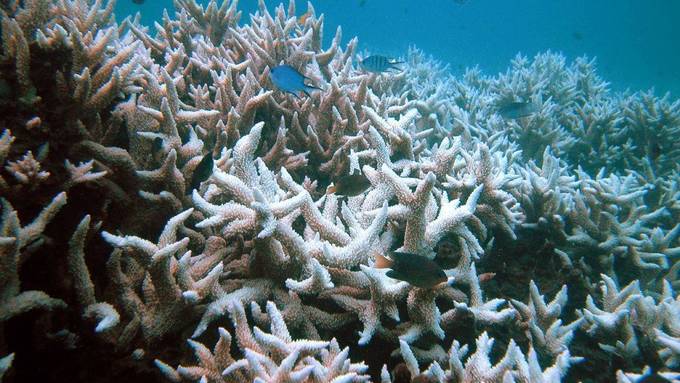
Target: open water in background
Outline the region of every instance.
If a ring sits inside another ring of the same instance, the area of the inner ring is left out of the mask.
[[[653,88],[658,96],[670,91],[673,99],[680,97],[680,0],[467,0],[460,4],[452,0],[312,0],[317,14],[325,13],[325,40],[329,42],[339,24],[343,30],[343,44],[355,35],[359,37],[359,53],[365,50],[397,57],[405,55],[409,45],[414,45],[437,59],[449,64],[453,74],[462,73],[465,68],[477,65],[487,74],[495,74],[506,69],[510,61],[518,52],[533,57],[536,53],[548,50],[562,52],[569,60],[582,55],[597,57],[598,74],[611,84],[611,89],[636,91]],[[173,9],[171,0],[148,0],[142,5],[135,4],[130,0],[117,0],[116,14],[120,20],[130,13],[141,12],[143,24],[150,25],[161,17],[163,8]],[[239,6],[243,11],[241,22],[248,21],[248,14],[257,11],[257,0],[241,0]],[[297,0],[298,15],[306,12],[306,1]],[[268,0],[267,4],[272,10],[281,0]],[[204,5],[209,0],[198,0]]]

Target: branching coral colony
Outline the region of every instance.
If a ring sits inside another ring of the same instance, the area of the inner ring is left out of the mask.
[[[0,60],[0,189],[3,195],[0,235],[0,378],[17,381],[146,379],[223,382],[391,382],[393,365],[403,362],[414,381],[513,382],[576,380],[637,382],[655,373],[669,380],[680,378],[680,166],[680,103],[648,93],[612,94],[586,58],[568,65],[560,54],[544,53],[532,60],[518,56],[505,74],[490,78],[473,69],[455,79],[438,63],[413,49],[401,74],[367,74],[356,68],[357,38],[342,47],[339,27],[329,48],[323,48],[323,20],[308,3],[309,18],[296,18],[295,2],[269,13],[264,4],[243,24],[235,1],[201,7],[192,0],[175,0],[176,11],[149,29],[130,17],[118,25],[112,15],[113,2],[74,0],[2,1],[2,56]],[[418,289],[373,267],[377,255],[396,250],[423,255],[443,265],[449,283]],[[282,62],[291,65],[322,89],[302,99],[274,90],[269,70]],[[364,193],[349,198],[324,193],[327,185],[350,173],[363,173],[372,184]],[[505,121],[495,111],[507,101],[532,101],[539,109],[530,117]],[[194,191],[188,185],[206,153],[215,157],[212,174]]]

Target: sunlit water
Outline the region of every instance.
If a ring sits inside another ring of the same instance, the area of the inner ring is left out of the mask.
[[[598,72],[616,90],[646,90],[652,88],[660,95],[670,91],[674,99],[680,95],[680,22],[680,1],[668,0],[560,0],[468,0],[461,3],[451,0],[392,1],[388,0],[313,0],[316,13],[325,13],[327,42],[331,40],[338,25],[343,27],[343,43],[358,35],[361,51],[366,50],[398,57],[405,54],[408,47],[414,45],[449,65],[453,73],[460,73],[467,67],[478,66],[489,75],[504,71],[510,61],[518,52],[530,56],[546,50],[561,52],[569,59],[583,55],[597,58]],[[146,26],[161,18],[163,8],[172,9],[172,0],[148,0],[142,5],[135,4],[130,0],[117,0],[116,13],[119,19],[139,11]],[[241,0],[239,6],[243,11],[243,22],[257,9],[257,0]],[[296,2],[299,15],[306,11],[306,0]],[[270,0],[265,3],[272,9],[281,2]]]

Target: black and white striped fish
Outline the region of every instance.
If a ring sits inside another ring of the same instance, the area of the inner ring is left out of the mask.
[[[398,70],[402,69],[396,66],[399,64],[403,64],[403,61],[397,61],[388,57],[379,55],[371,55],[361,60],[360,64],[363,69],[369,72],[378,73],[386,72],[391,69]]]

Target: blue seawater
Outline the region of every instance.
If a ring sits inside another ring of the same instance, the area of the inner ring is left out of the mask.
[[[449,65],[454,74],[461,73],[466,68],[476,66],[489,75],[505,70],[511,59],[518,53],[531,57],[537,53],[549,50],[563,53],[569,60],[584,55],[597,58],[598,73],[609,82],[614,90],[637,90],[654,88],[657,94],[671,93],[673,98],[680,96],[680,22],[680,1],[668,0],[466,0],[461,3],[453,0],[314,0],[313,4],[317,14],[324,13],[326,22],[324,39],[329,43],[338,25],[343,27],[343,44],[355,36],[359,36],[360,50],[397,57],[405,55],[408,47],[413,45]],[[118,0],[115,11],[119,19],[137,12],[141,13],[143,24],[152,26],[153,22],[160,19],[164,8],[172,9],[172,0],[149,0],[140,6],[129,0]],[[242,22],[257,10],[257,0],[241,0],[239,6],[243,11]],[[299,15],[306,11],[306,1],[298,0],[297,5]],[[269,0],[266,5],[272,10],[281,1]],[[209,0],[202,0],[198,3],[207,4]]]

